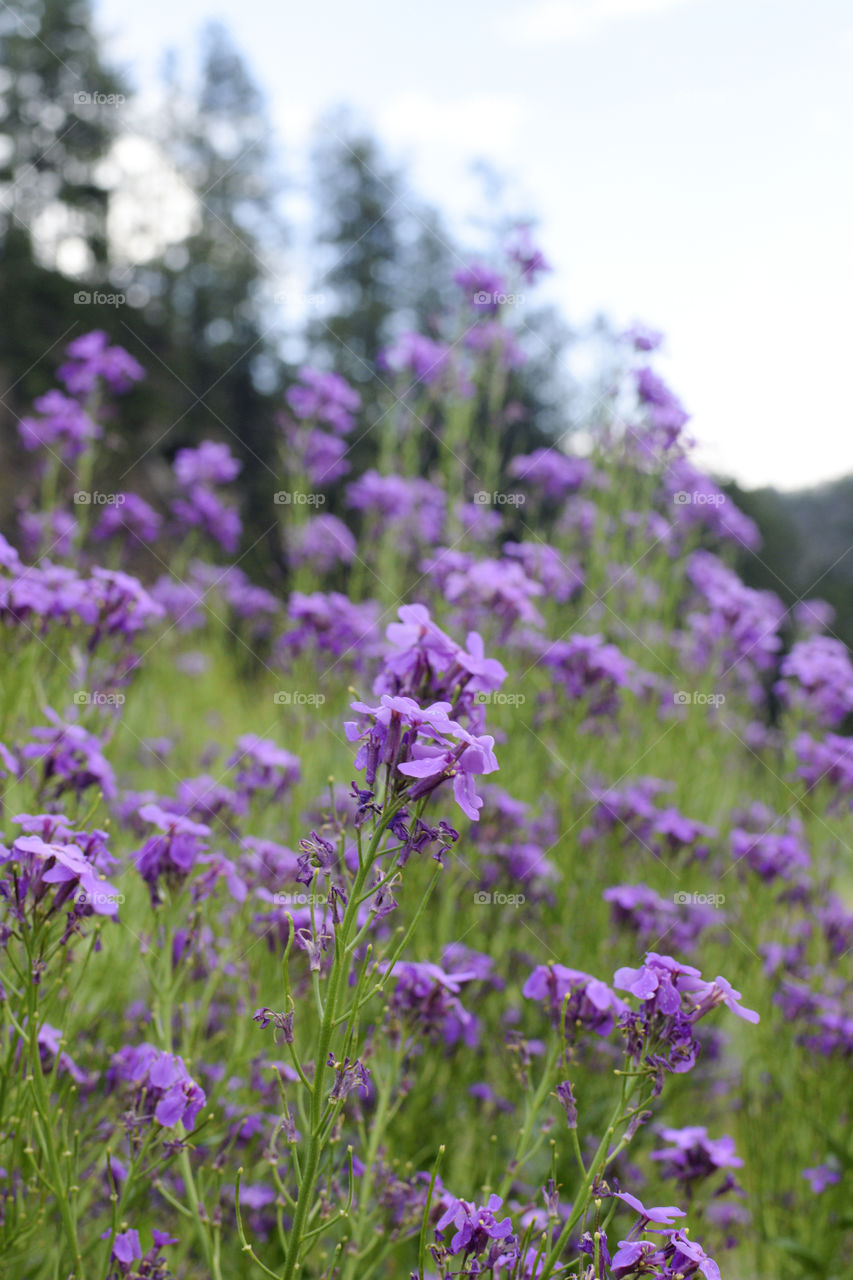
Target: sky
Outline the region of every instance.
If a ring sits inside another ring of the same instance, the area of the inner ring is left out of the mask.
[[[456,231],[478,201],[471,163],[482,157],[504,174],[511,206],[538,218],[538,237],[555,270],[542,291],[576,325],[603,311],[619,325],[642,319],[668,335],[660,368],[691,412],[703,463],[749,486],[801,487],[853,472],[853,413],[849,391],[853,310],[853,7],[848,0],[431,0],[429,7],[406,0],[329,0],[315,5],[276,0],[95,0],[96,17],[109,52],[141,90],[153,84],[165,49],[191,54],[207,19],[224,21],[265,93],[287,167],[302,164],[317,119],[342,102],[378,134],[392,159],[406,163],[414,188],[444,210]]]

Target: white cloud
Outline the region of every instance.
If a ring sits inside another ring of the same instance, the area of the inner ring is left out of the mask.
[[[687,0],[540,0],[539,4],[526,5],[505,17],[501,24],[504,37],[511,43],[521,42],[529,46],[547,46],[557,43],[566,43],[593,35],[616,22],[653,15],[684,4]]]
[[[483,92],[448,100],[413,91],[391,101],[375,116],[380,138],[389,148],[393,157],[405,165],[412,178],[414,188],[438,204],[451,226],[461,226],[482,202],[483,187],[472,166],[474,161],[486,161],[499,175],[512,172],[520,166],[529,111],[522,97],[511,93]],[[516,181],[512,192],[525,204]]]
[[[410,92],[390,102],[379,118],[379,126],[384,137],[393,145],[434,148],[440,147],[456,156],[486,158],[505,161],[508,153],[521,139],[526,112],[521,96],[503,93],[479,93],[453,101],[433,97],[421,92]]]

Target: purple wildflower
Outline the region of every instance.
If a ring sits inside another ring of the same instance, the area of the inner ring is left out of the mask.
[[[663,1175],[674,1179],[687,1190],[695,1183],[711,1176],[719,1170],[743,1167],[743,1160],[736,1155],[734,1141],[728,1134],[716,1139],[709,1139],[707,1128],[700,1126],[689,1126],[681,1129],[665,1128],[661,1130],[661,1138],[669,1145],[651,1153],[650,1158],[662,1163]]]
[[[609,1036],[619,1017],[626,1007],[623,1001],[603,982],[586,973],[568,968],[560,964],[553,963],[535,967],[522,988],[524,998],[546,1003],[554,1022],[565,1030],[566,1035],[572,1039],[578,1027],[603,1037]]]
[[[22,444],[29,452],[42,447],[58,453],[67,463],[79,457],[102,433],[102,429],[76,400],[57,390],[51,390],[36,399],[33,406],[39,417],[27,416],[20,420],[18,428]]]
[[[829,1187],[838,1184],[841,1180],[841,1173],[839,1168],[829,1163],[823,1163],[814,1167],[804,1169],[801,1174],[810,1184],[812,1191],[816,1194],[821,1194]]]
[[[486,1207],[479,1207],[474,1203],[449,1197],[445,1209],[435,1226],[436,1236],[443,1235],[452,1225],[454,1233],[446,1247],[451,1256],[463,1255],[467,1258],[477,1257],[488,1251],[484,1269],[491,1270],[499,1258],[509,1261],[517,1256],[517,1241],[514,1235],[511,1219],[507,1216],[499,1222],[496,1215],[504,1203],[500,1197],[494,1194],[489,1197]]]
[[[200,485],[224,484],[234,480],[241,470],[241,464],[231,453],[226,444],[207,440],[196,448],[182,448],[176,454],[173,466],[175,477],[183,489],[191,490]]]
[[[474,263],[467,267],[457,270],[453,276],[454,281],[464,292],[473,308],[478,311],[496,314],[500,307],[502,298],[507,295],[507,282],[501,273],[483,264]]]
[[[286,398],[293,413],[302,420],[310,420],[327,426],[338,435],[347,435],[352,428],[355,420],[354,415],[361,405],[361,397],[344,379],[335,373],[304,366],[299,373],[300,382],[289,389]]]
[[[143,1043],[136,1046],[126,1046],[113,1055],[108,1075],[113,1082],[127,1082],[136,1086],[140,1104],[145,1108],[145,1115],[148,1119],[153,1105],[153,1117],[163,1128],[172,1128],[181,1123],[187,1129],[192,1129],[199,1113],[206,1103],[206,1094],[190,1076],[183,1061],[179,1056],[158,1050],[154,1045]]]
[[[635,1211],[645,1223],[653,1223],[657,1225],[670,1226],[674,1218],[685,1216],[684,1211],[674,1206],[669,1206],[646,1208],[638,1198],[629,1193],[623,1192],[616,1192],[616,1197]]]
[[[72,395],[86,399],[96,389],[100,380],[114,393],[121,394],[127,391],[145,376],[142,366],[126,351],[117,345],[110,346],[108,336],[104,331],[95,330],[72,341],[66,349],[68,360],[58,369],[58,376]]]

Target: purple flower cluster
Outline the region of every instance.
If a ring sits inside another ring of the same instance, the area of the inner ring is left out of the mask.
[[[413,383],[432,388],[442,383],[450,363],[451,352],[449,347],[424,335],[411,331],[402,333],[379,354],[379,365],[384,371],[407,375]]]
[[[100,739],[77,724],[65,723],[52,708],[46,707],[42,710],[50,722],[48,726],[36,726],[30,730],[30,741],[21,748],[21,758],[26,761],[33,761],[40,774],[40,794],[54,799],[68,792],[77,798],[90,787],[97,787],[108,800],[117,792],[112,768],[104,756]]]
[[[121,502],[112,504],[106,508],[92,530],[92,538],[96,541],[105,541],[115,538],[126,538],[128,535],[143,544],[155,542],[163,524],[162,516],[147,502],[136,493],[122,493]]]
[[[537,491],[547,502],[562,502],[591,482],[593,474],[592,464],[588,460],[567,455],[558,448],[539,448],[531,454],[514,457],[509,466],[509,475],[519,483]]]
[[[648,366],[643,366],[635,371],[637,396],[655,431],[655,438],[662,448],[669,449],[678,439],[690,416],[676,396],[659,375]]]
[[[62,814],[50,815],[19,815],[11,820],[23,828],[25,834],[15,837],[9,850],[0,848],[0,866],[3,878],[0,882],[0,898],[13,917],[22,923],[26,921],[29,909],[50,913],[68,909],[70,925],[91,914],[115,917],[123,898],[106,878],[106,873],[116,862],[106,851],[106,833],[101,831],[87,833],[74,831]]]
[[[290,388],[287,394],[287,401],[294,414],[302,421],[308,420],[327,427],[335,434],[344,436],[349,433],[355,422],[354,416],[362,404],[360,396],[342,377],[334,373],[306,366],[299,371],[299,382]]]
[[[570,699],[583,704],[588,714],[593,716],[612,715],[620,707],[622,691],[640,691],[642,687],[635,664],[623,654],[617,646],[609,643],[600,635],[586,635],[574,634],[568,639],[548,642],[544,637],[531,643],[531,647],[538,655],[537,665],[546,668]]]
[[[578,561],[572,558],[566,559],[553,546],[540,542],[527,541],[519,543],[508,542],[503,545],[504,556],[519,562],[528,578],[540,584],[546,597],[559,604],[564,604],[582,592],[585,584],[583,572]]]
[[[348,722],[345,727],[349,741],[362,741],[354,762],[357,769],[366,771],[366,784],[371,789],[375,786],[380,769],[384,769],[388,794],[402,795],[408,804],[414,804],[446,782],[452,782],[454,798],[467,817],[476,822],[483,802],[476,790],[475,778],[496,771],[498,766],[493,750],[494,740],[491,736],[474,734],[450,717],[453,707],[449,702],[436,702],[422,708],[413,698],[383,694],[376,707],[355,701],[351,707],[369,720],[366,729],[356,722]],[[396,778],[395,772],[413,781],[407,784]]]
[[[307,567],[315,574],[328,573],[337,566],[351,564],[356,558],[356,542],[352,533],[344,522],[334,515],[324,513],[312,516],[305,521],[288,530],[286,538],[286,549],[289,562],[294,568]]]
[[[571,969],[556,963],[536,966],[522,988],[522,994],[525,998],[545,1004],[556,1024],[561,1027],[567,1038],[574,1039],[578,1031],[589,1032],[605,1038],[609,1036],[627,1007],[616,993],[603,982],[584,972]]]
[[[295,591],[289,599],[287,611],[292,628],[284,632],[279,641],[279,653],[286,666],[289,658],[295,657],[307,650],[327,655],[337,660],[346,658],[355,666],[360,666],[376,657],[381,647],[381,635],[379,627],[379,605],[374,601],[355,602],[339,592],[314,592],[310,594]]]
[[[140,1123],[149,1123],[153,1120],[164,1128],[174,1128],[180,1124],[191,1131],[199,1114],[206,1103],[205,1091],[190,1077],[182,1057],[159,1050],[149,1042],[136,1045],[127,1045],[113,1055],[108,1073],[108,1081],[114,1086],[127,1083],[134,1086],[136,1114]]]
[[[397,545],[410,552],[422,545],[432,545],[440,539],[444,527],[446,502],[444,493],[434,484],[421,478],[408,479],[396,475],[382,476],[375,470],[368,470],[347,488],[347,503],[350,508],[364,513],[368,528],[378,536],[393,531]]]
[[[712,535],[721,542],[733,542],[746,549],[755,550],[760,544],[760,536],[756,524],[737,508],[732,500],[702,471],[685,456],[677,456],[670,459],[662,478],[662,482],[667,504],[667,514],[677,528],[686,532],[703,531]]]
[[[778,878],[796,881],[810,865],[811,860],[804,834],[802,820],[795,815],[787,815],[784,819],[759,803],[755,803],[746,810],[734,815],[737,822],[730,835],[732,856],[736,864],[742,864],[769,882]]]
[[[460,614],[466,625],[473,625],[477,618],[491,614],[501,621],[501,638],[505,639],[517,622],[527,623],[537,627],[544,625],[544,620],[532,601],[545,594],[542,585],[526,575],[522,567],[516,560],[487,558],[451,568],[444,579],[444,593],[447,600],[458,607]]]
[[[69,1275],[85,1266],[114,1280],[167,1280],[171,1236],[153,1228],[142,1202],[181,1227],[180,1267],[212,1275],[256,1265],[268,1274],[358,1273],[544,1280],[575,1272],[584,1280],[720,1280],[711,1251],[752,1219],[737,1178],[743,1150],[797,1232],[782,1269],[802,1257],[826,1274],[842,1254],[844,1145],[823,1132],[853,1050],[852,919],[843,867],[847,808],[853,809],[853,664],[820,600],[788,610],[773,593],[752,590],[722,557],[756,545],[756,528],[691,458],[685,407],[645,359],[661,336],[639,324],[624,335],[581,457],[540,433],[529,408],[515,302],[549,267],[527,227],[515,228],[502,267],[476,262],[457,272],[455,314],[389,323],[378,396],[394,400],[379,431],[356,438],[361,395],[336,373],[306,366],[286,394],[279,441],[282,486],[264,586],[231,562],[242,532],[233,485],[242,467],[226,443],[207,440],[175,452],[166,515],[157,505],[158,467],[139,470],[138,491],[71,503],[72,486],[114,477],[93,446],[122,438],[107,396],[129,391],[143,371],[101,332],[74,341],[51,390],[19,427],[41,505],[24,484],[18,506],[23,555],[0,535],[0,619],[8,649],[0,763],[7,827],[0,850],[0,1005],[8,1016],[0,1126],[11,1159],[0,1215],[19,1268]],[[728,943],[734,981],[765,986],[769,1033],[751,1038],[750,1109],[738,1106],[746,1029],[707,1020],[723,1004],[746,1024],[759,1020],[712,960]],[[816,1077],[807,1112],[816,1132],[789,1169],[774,1167],[800,1076],[814,1058],[832,1096],[824,1114]],[[644,1205],[662,1178],[698,1209],[703,1243],[693,1241],[675,1205]],[[35,1264],[26,1241],[50,1213],[61,1229]],[[343,705],[356,780],[333,763]],[[303,791],[302,765],[332,772],[326,792]],[[481,1190],[485,1204],[451,1196],[437,1173]],[[486,1142],[471,1141],[461,1107],[475,1108]],[[175,537],[185,544],[174,573],[158,576]],[[93,563],[93,548],[134,573]],[[492,783],[499,759],[512,794]],[[197,556],[203,538],[227,556]],[[759,1128],[747,1149],[742,1119]]]
[[[512,1263],[518,1256],[518,1241],[514,1233],[511,1219],[506,1217],[499,1221],[497,1215],[503,1204],[501,1197],[492,1194],[485,1206],[447,1196],[443,1212],[435,1225],[436,1237],[439,1243],[432,1249],[441,1266],[446,1257],[461,1257],[462,1274],[481,1274]],[[446,1244],[441,1238],[452,1228],[454,1232]]]
[[[775,691],[784,703],[806,711],[823,727],[836,728],[853,710],[853,667],[847,647],[840,641],[829,636],[816,635],[795,644],[779,665],[781,679],[775,684]]]
[[[673,897],[664,898],[644,884],[610,886],[603,893],[604,900],[611,904],[612,917],[615,924],[632,932],[641,947],[663,938],[679,952],[692,952],[705,931],[721,925],[726,917],[709,904],[677,902]]]
[[[483,263],[473,263],[454,272],[453,279],[462,291],[475,311],[495,315],[500,309],[502,297],[508,293],[507,281],[502,273]]]
[[[77,400],[57,390],[51,390],[36,399],[33,404],[38,416],[26,416],[19,422],[19,432],[23,446],[30,451],[42,448],[58,454],[66,463],[75,460],[97,439],[102,435],[102,428]]]
[[[136,869],[151,889],[152,900],[156,900],[156,886],[161,879],[168,884],[181,884],[194,869],[200,857],[209,847],[204,841],[210,834],[210,828],[181,815],[167,812],[154,803],[146,803],[139,808],[139,817],[145,822],[159,829],[159,833],[148,838],[137,854]]]
[[[472,1048],[478,1043],[477,1020],[463,1005],[459,997],[465,986],[479,977],[475,971],[448,973],[437,964],[408,961],[400,964],[394,969],[394,986],[391,1007],[393,1014],[418,1042],[437,1040],[451,1047],[460,1042]]]
[[[533,284],[540,275],[550,272],[551,268],[540,248],[534,243],[530,227],[526,225],[520,225],[515,230],[507,246],[507,254],[510,260],[518,266],[522,277],[527,282]]]
[[[143,1277],[147,1280],[168,1280],[170,1273],[166,1261],[161,1252],[164,1247],[178,1242],[178,1238],[156,1229],[152,1231],[152,1248],[144,1254],[138,1230],[128,1229],[116,1234],[112,1242],[111,1257],[118,1266],[118,1275],[122,1277]],[[110,1233],[105,1234],[108,1238]]]
[[[614,975],[614,986],[641,1002],[640,1012],[626,1012],[621,1021],[631,1055],[637,1063],[644,1062],[655,1072],[668,1071],[683,1073],[691,1069],[695,1062],[699,1047],[692,1030],[697,1022],[718,1005],[724,1005],[745,1021],[757,1023],[760,1015],[740,1005],[740,994],[720,975],[712,983],[703,979],[699,970],[667,956],[650,951],[639,968],[621,967]]]
[[[693,610],[688,616],[689,637],[685,637],[686,657],[698,669],[719,670],[722,675],[745,686],[747,694],[759,699],[764,695],[759,676],[773,667],[782,643],[779,633],[785,617],[784,607],[774,594],[749,589],[737,575],[709,551],[697,550],[688,558],[687,573],[705,607]]]
[[[722,1280],[718,1265],[705,1251],[699,1243],[690,1239],[684,1231],[663,1231],[659,1233],[663,1238],[661,1243],[644,1240],[629,1240],[620,1242],[617,1251],[608,1259],[609,1275],[612,1280],[643,1276],[658,1277],[662,1280],[674,1280],[678,1277],[688,1278],[699,1273],[707,1280]]]
[[[690,1126],[683,1128],[661,1128],[660,1137],[667,1145],[650,1153],[650,1159],[660,1162],[662,1176],[674,1179],[688,1195],[695,1184],[715,1175],[718,1171],[743,1167],[743,1160],[736,1155],[734,1139],[727,1135],[714,1139],[709,1138],[707,1128],[702,1126]],[[725,1189],[734,1184],[728,1179]]]
[[[58,375],[70,394],[78,398],[88,398],[103,383],[113,394],[121,394],[130,390],[133,384],[143,379],[145,375],[142,366],[122,348],[116,345],[110,345],[108,335],[103,331],[95,330],[72,341],[66,349],[67,361],[58,369]]]
[[[172,511],[181,529],[199,529],[227,552],[232,553],[236,550],[242,529],[240,518],[235,510],[223,502],[215,488],[232,481],[241,471],[241,463],[233,457],[225,444],[205,440],[197,449],[186,448],[179,450],[175,457],[173,468],[175,478],[183,494],[173,502]]]
[[[594,785],[587,787],[586,792],[594,801],[589,823],[580,834],[582,845],[589,845],[613,833],[624,843],[636,843],[660,858],[672,859],[674,854],[704,862],[708,855],[709,843],[717,837],[717,831],[708,825],[685,816],[674,806],[659,807],[654,801],[669,789],[669,784],[657,778],[637,778],[622,788],[604,787]]]

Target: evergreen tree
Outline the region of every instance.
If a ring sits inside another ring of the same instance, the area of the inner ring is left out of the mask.
[[[322,128],[321,141],[314,152],[314,175],[320,222],[317,244],[322,262],[318,291],[332,296],[324,314],[308,328],[312,347],[324,353],[327,362],[357,386],[369,386],[379,351],[389,338],[390,322],[400,297],[400,228],[404,195],[400,176],[388,167],[376,142],[364,132],[354,132],[344,116],[336,115]]]
[[[104,64],[92,31],[90,0],[23,0],[0,9],[0,303],[4,316],[15,315],[14,325],[4,325],[0,339],[0,367],[7,409],[15,413],[45,386],[44,353],[66,333],[70,337],[84,325],[94,327],[94,309],[75,306],[74,294],[104,284],[107,277],[107,188],[98,171],[121,124],[124,94],[122,84]]]
[[[271,129],[261,94],[224,29],[216,23],[204,30],[199,84],[191,96],[171,82],[160,146],[194,195],[194,227],[188,238],[134,273],[149,299],[144,318],[155,330],[156,368],[149,353],[146,362],[172,421],[149,429],[162,438],[157,448],[170,459],[178,449],[212,434],[224,440],[241,459],[247,547],[259,537],[265,549],[250,558],[254,563],[277,552],[270,532],[276,520],[272,497],[277,488],[277,429],[274,417],[279,406],[283,374],[275,333],[270,332],[263,299],[279,272],[286,235],[277,204],[279,187],[270,152]]]
[[[13,6],[0,6],[0,311],[7,321],[0,329],[0,496],[4,512],[10,510],[18,492],[22,453],[18,444],[17,423],[35,397],[52,384],[51,363],[65,342],[87,328],[115,320],[115,309],[80,304],[76,294],[90,295],[107,280],[107,189],[98,171],[121,124],[123,85],[103,62],[91,26],[91,7],[87,0],[20,0]]]

